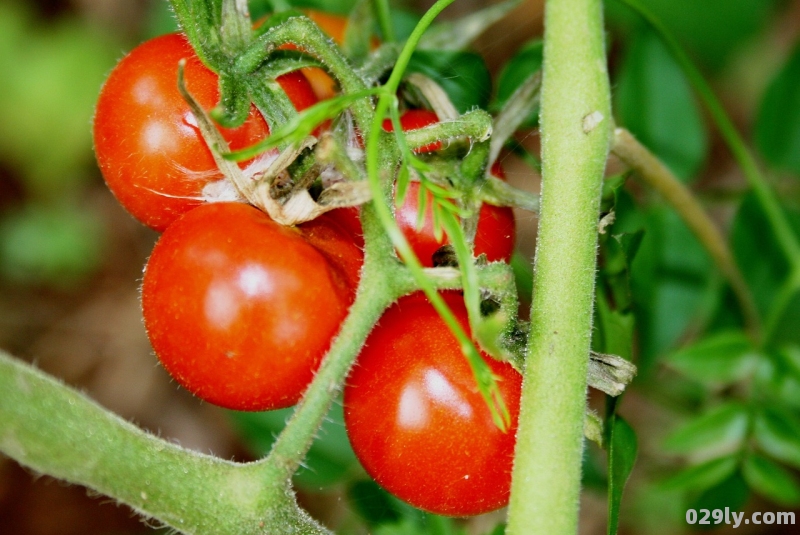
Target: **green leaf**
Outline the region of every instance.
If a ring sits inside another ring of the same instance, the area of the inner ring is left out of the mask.
[[[798,44],[781,69],[770,83],[763,97],[759,110],[755,127],[755,143],[766,161],[776,168],[790,171],[800,177],[800,93],[797,89],[800,85],[800,44]]]
[[[752,454],[745,459],[742,469],[745,479],[752,489],[768,499],[785,506],[793,506],[800,503],[800,485],[794,476],[787,470],[770,460],[757,454]]]
[[[93,175],[84,171],[92,160],[91,121],[100,86],[118,57],[120,45],[113,40],[110,33],[102,33],[99,25],[91,25],[73,17],[66,17],[45,23],[35,22],[28,9],[31,3],[3,2],[0,6],[0,72],[4,73],[0,78],[0,159],[20,173],[29,196],[41,199],[59,200]]]
[[[347,497],[353,509],[371,526],[390,523],[396,523],[400,521],[402,516],[401,512],[397,510],[390,495],[373,481],[373,479],[356,481],[347,488]]]
[[[749,487],[738,470],[729,477],[723,480],[719,483],[701,492],[691,500],[686,509],[694,509],[698,511],[701,509],[707,509],[711,511],[718,509],[724,510],[727,506],[732,511],[741,510],[747,501],[750,494]]]
[[[462,114],[476,107],[487,109],[491,92],[491,79],[487,66],[480,55],[470,52],[463,52],[422,50],[414,52],[407,69],[408,73],[417,72],[426,76],[440,85],[447,94],[455,107]]]
[[[663,481],[661,485],[665,490],[675,490],[680,489],[690,491],[704,491],[714,486],[732,475],[736,470],[738,462],[735,456],[727,456],[708,461],[704,463],[686,468],[682,470],[673,476]]]
[[[787,362],[783,352],[774,352],[766,354],[766,358],[760,359],[756,374],[755,388],[769,399],[790,408],[800,409],[800,379],[793,364]]]
[[[46,284],[66,289],[73,286],[99,266],[102,260],[105,235],[103,223],[91,210],[67,204],[45,205],[30,203],[21,210],[7,213],[0,223],[0,274],[12,282],[27,284]]]
[[[533,73],[541,69],[543,61],[543,42],[537,39],[527,43],[505,64],[500,72],[497,85],[497,93],[490,109],[497,111],[502,109],[508,100],[514,93],[528,78]],[[539,106],[521,124],[521,128],[533,128],[538,124]]]
[[[687,347],[673,353],[666,358],[666,363],[687,376],[704,384],[717,385],[727,385],[741,380],[754,372],[759,358],[748,337],[741,331],[728,331],[713,334]]]
[[[619,522],[619,510],[623,491],[626,483],[631,473],[637,457],[638,445],[636,434],[627,422],[618,415],[614,415],[612,427],[610,431],[608,458],[609,467],[608,490],[608,504],[609,516],[607,534],[612,535],[616,534]]]
[[[749,417],[747,407],[737,402],[730,402],[714,408],[704,414],[690,420],[669,435],[663,445],[664,449],[673,453],[683,454],[688,453],[713,451],[717,453],[728,452],[738,449],[747,432]]]
[[[731,233],[731,243],[735,259],[741,270],[748,285],[752,291],[758,308],[763,317],[769,317],[783,283],[789,275],[789,266],[783,251],[776,241],[771,228],[757,200],[752,193],[745,197],[733,222]],[[800,330],[796,327],[800,321],[800,294],[794,293],[777,322],[769,345],[776,347],[791,343],[800,344]],[[796,236],[800,239],[800,211],[783,205],[782,207]]]
[[[332,485],[341,481],[357,466],[357,460],[349,444],[344,425],[342,407],[340,403],[334,403],[307,456],[304,464],[295,475],[295,482],[302,487],[314,490]],[[266,455],[294,409],[291,408],[265,412],[229,412],[230,417],[250,450],[258,456]]]
[[[644,236],[635,258],[631,264],[631,290],[634,298],[641,353],[639,363],[640,375],[644,375],[655,362],[655,358],[672,347],[690,326],[701,324],[716,308],[719,281],[707,253],[676,214],[665,206],[655,206],[644,213]]]
[[[618,355],[628,360],[632,360],[635,319],[633,313],[616,310],[612,309],[607,297],[600,287],[598,287],[595,312],[597,320],[593,334],[592,344],[593,350],[603,353]]]
[[[775,458],[796,468],[800,468],[800,420],[795,413],[781,407],[766,408],[757,414],[755,422],[754,433],[755,440],[761,449]]]
[[[619,122],[629,130],[646,146],[659,156],[676,175],[685,180],[692,178],[697,174],[705,160],[708,149],[707,133],[688,82],[667,48],[653,32],[643,30],[630,42],[617,79],[615,101]]]
[[[699,2],[694,0],[641,0],[667,28],[676,35],[677,39],[691,51],[692,55],[702,60],[705,65],[714,69],[718,69],[767,23],[776,10],[779,0],[704,0]],[[615,26],[624,26],[630,31],[641,23],[637,16],[632,16],[629,9],[616,2],[607,2],[610,22]]]

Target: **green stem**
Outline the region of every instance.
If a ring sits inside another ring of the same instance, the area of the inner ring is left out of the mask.
[[[532,323],[522,394],[507,534],[574,535],[577,531],[587,380],[596,263],[597,231],[603,174],[611,137],[610,91],[606,66],[601,0],[547,0],[545,11],[545,35],[541,114],[543,170],[541,208],[533,282]]]
[[[241,535],[275,533],[267,526],[274,525],[309,533],[325,533],[323,529],[297,508],[285,482],[276,480],[264,481],[249,465],[240,465],[187,450],[145,432],[101,407],[91,400],[35,369],[0,351],[0,451],[33,470],[74,483],[86,485],[97,491],[126,503],[145,516],[154,518],[183,533],[202,535]]]
[[[756,342],[761,339],[761,328],[759,315],[753,296],[743,277],[723,236],[690,190],[661,162],[626,130],[618,127],[615,132],[613,151],[619,158],[633,169],[642,180],[658,192],[682,218],[705,248],[729,283],[739,303],[750,334]]]
[[[379,23],[383,37],[385,42],[392,42],[396,41],[391,17],[390,8],[388,0],[375,0],[375,5]]]
[[[331,46],[328,39],[310,18],[297,16],[289,19],[259,36],[253,44],[235,60],[235,71],[241,74],[249,74],[255,72],[276,48],[290,43],[297,46],[319,60],[341,85],[342,92],[346,94],[359,93],[367,89],[365,82],[356,73],[338,47]],[[371,102],[364,99],[354,103],[352,108],[356,121],[364,134],[368,135],[373,113]],[[302,40],[296,36],[303,36]]]
[[[391,283],[387,271],[391,272],[391,266],[381,266],[381,259],[371,261],[368,257],[364,267],[357,297],[347,317],[315,377],[288,423],[274,444],[269,455],[257,463],[261,466],[264,481],[288,481],[299,467],[326,415],[333,400],[342,387],[345,378],[372,328],[388,305],[399,297],[399,293]]]
[[[800,269],[800,245],[773,191],[762,174],[753,156],[720,102],[700,72],[689,58],[673,35],[669,31],[652,13],[637,0],[619,0],[633,9],[660,35],[705,105],[734,157],[737,161],[760,203],[779,244],[790,263],[793,269]]]

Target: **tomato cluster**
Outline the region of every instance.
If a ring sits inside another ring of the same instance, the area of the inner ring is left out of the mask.
[[[203,202],[216,199],[208,192],[216,183],[223,192],[227,186],[177,85],[178,61],[186,60],[184,75],[187,89],[203,108],[210,109],[219,102],[218,76],[202,64],[183,34],[169,34],[151,40],[135,48],[117,64],[101,90],[94,121],[95,151],[104,179],[121,204],[141,222],[163,233],[147,263],[142,288],[142,307],[148,336],[163,366],[179,383],[199,397],[217,405],[240,410],[276,409],[296,403],[316,370],[353,301],[363,255],[348,232],[329,215],[295,228],[282,227],[256,208],[235,202]],[[253,105],[243,126],[220,130],[232,149],[244,148],[270,135],[266,121]],[[307,79],[297,71],[277,78],[298,111],[318,101]]]
[[[204,109],[212,109],[219,101],[218,76],[202,63],[183,34],[168,34],[153,39],[138,46],[120,61],[110,74],[101,91],[94,118],[94,143],[98,163],[108,186],[123,206],[141,222],[161,232],[180,216],[215,194],[209,186],[223,179],[201,134],[195,118],[177,87],[178,61],[186,59],[184,75],[187,89]],[[245,123],[234,129],[220,129],[231,149],[240,149],[256,143],[269,135],[269,127],[256,108],[252,105]],[[311,86],[302,74],[293,72],[277,78],[279,83],[299,111],[318,102]]]
[[[203,109],[211,109],[219,102],[218,76],[202,63],[182,34],[170,34],[145,42],[125,57],[112,72],[102,90],[95,115],[94,132],[97,158],[106,183],[123,206],[142,223],[163,232],[146,265],[142,287],[142,306],[146,330],[159,360],[175,380],[202,400],[238,410],[268,410],[295,405],[311,381],[356,296],[363,260],[363,240],[357,209],[339,209],[295,227],[281,226],[258,208],[215,194],[230,189],[197,125],[197,120],[177,88],[178,62],[184,58],[186,87]],[[447,515],[470,515],[502,507],[508,500],[521,377],[509,365],[484,357],[500,385],[500,392],[512,416],[513,428],[505,433],[496,427],[458,342],[423,295],[406,296],[388,309],[370,336],[347,383],[344,394],[346,425],[354,450],[368,472],[387,489],[417,507]],[[489,261],[509,261],[514,245],[514,218],[510,209],[485,205],[481,210],[475,243],[475,255],[485,254]],[[436,237],[430,207],[421,228],[416,227],[421,184],[411,183],[404,203],[396,209],[396,221],[425,266],[433,266],[433,255],[448,239]],[[318,72],[303,70],[316,79],[314,89],[303,72],[291,72],[276,79],[299,111],[334,91]],[[232,149],[247,147],[269,136],[269,126],[253,105],[241,127],[218,129]],[[438,123],[435,112],[408,109],[399,122],[405,131]],[[470,330],[461,294],[449,291],[444,297],[465,330]],[[340,42],[343,38],[343,21],[314,12],[314,18]],[[416,149],[423,154],[441,150],[441,141]]]

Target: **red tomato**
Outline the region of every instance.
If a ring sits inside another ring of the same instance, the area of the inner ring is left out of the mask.
[[[154,229],[162,231],[182,214],[202,203],[204,186],[222,178],[196,124],[196,120],[177,88],[177,68],[180,59],[186,58],[185,79],[188,90],[205,109],[212,109],[219,101],[218,76],[203,65],[182,34],[168,34],[145,42],[124,57],[114,69],[102,88],[94,117],[94,143],[99,166],[109,187],[120,202],[133,216]],[[221,129],[232,149],[240,149],[258,142],[269,134],[269,127],[253,105],[245,124],[233,129]],[[278,81],[299,111],[317,102],[307,80],[298,71],[279,77]]]
[[[363,231],[360,219],[360,207],[354,206],[334,209],[328,212],[329,217],[335,220],[340,226],[346,230],[352,238],[354,242],[358,247],[363,249],[364,243]]]
[[[510,207],[498,207],[484,203],[481,207],[474,247],[474,255],[486,254],[489,261],[510,261],[513,254],[515,243],[515,221],[513,211]],[[403,203],[396,211],[395,216],[398,225],[423,265],[427,267],[433,267],[432,256],[439,248],[448,242],[446,234],[441,241],[437,240],[434,232],[433,213],[431,206],[431,197],[428,193],[428,207],[422,228],[417,228],[417,216],[419,208],[419,182],[410,182]],[[492,170],[494,175],[504,177],[503,169],[496,163]]]
[[[241,203],[209,203],[192,210],[170,226],[157,243],[146,266],[142,290],[143,315],[148,336],[163,366],[181,385],[199,397],[214,404],[237,410],[268,410],[295,405],[312,378],[352,303],[363,257],[348,235],[325,215],[296,228],[281,226],[257,209]]]
[[[385,489],[416,507],[435,513],[452,516],[467,516],[487,512],[506,505],[509,499],[512,465],[522,377],[509,365],[484,356],[498,382],[501,394],[512,416],[512,428],[504,433],[495,426],[486,403],[478,391],[473,373],[455,338],[433,307],[420,293],[401,299],[386,311],[365,344],[344,389],[345,424],[354,451],[368,473]],[[443,295],[463,327],[468,330],[467,314],[460,294],[450,292]]]
[[[400,118],[400,123],[403,131],[416,130],[434,124],[438,123],[438,117],[433,111],[422,109],[411,109],[403,113]],[[433,152],[442,148],[441,142],[436,142],[419,148],[414,152],[421,153]],[[385,131],[392,132],[394,127],[391,119],[385,119],[383,123],[383,127]]]

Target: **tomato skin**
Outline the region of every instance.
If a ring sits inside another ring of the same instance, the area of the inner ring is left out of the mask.
[[[94,118],[94,142],[98,164],[109,187],[119,201],[134,217],[155,230],[162,231],[182,214],[201,204],[205,185],[222,178],[196,124],[196,120],[177,88],[177,72],[179,59],[186,58],[185,77],[188,90],[205,110],[213,108],[219,101],[218,76],[202,64],[183,34],[168,34],[150,40],[138,46],[120,61],[102,87]],[[255,107],[251,106],[250,112],[244,124],[235,129],[220,129],[233,150],[254,144],[269,135],[268,125]],[[297,109],[303,110],[317,101],[307,80],[298,71],[277,78]]]
[[[354,451],[368,473],[385,489],[416,507],[438,514],[453,516],[469,516],[491,511],[508,503],[522,377],[509,365],[484,356],[498,382],[501,393],[512,417],[512,427],[505,434],[495,426],[487,406],[477,389],[474,376],[454,337],[433,307],[421,293],[401,299],[386,311],[367,340],[346,384],[344,392],[345,425]],[[467,315],[460,293],[448,292],[442,294],[464,328],[468,329]]]
[[[295,405],[312,378],[353,300],[363,255],[346,233],[325,216],[295,228],[281,226],[253,206],[237,203],[209,203],[193,209],[169,227],[157,243],[146,266],[142,290],[142,304],[146,330],[163,367],[185,388],[210,403],[237,410],[268,410]]]
[[[424,267],[433,267],[433,254],[441,247],[449,242],[445,233],[442,240],[437,240],[435,236],[431,203],[432,198],[429,193],[424,222],[421,228],[417,228],[417,218],[419,207],[419,199],[420,183],[411,181],[402,204],[396,209],[395,216],[398,225]],[[474,243],[474,255],[486,254],[489,261],[510,261],[514,251],[516,230],[513,210],[509,207],[500,207],[483,203],[480,209],[478,225]],[[504,177],[503,169],[496,163],[492,170],[495,176]]]

